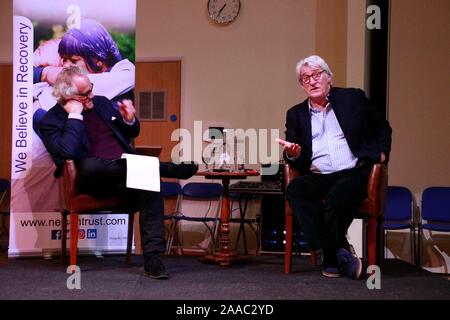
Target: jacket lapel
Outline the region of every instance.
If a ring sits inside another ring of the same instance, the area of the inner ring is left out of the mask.
[[[100,102],[95,105],[95,110],[99,115],[111,129],[114,134],[119,140],[126,149],[124,149],[128,152],[131,152],[131,148],[125,137],[123,135],[113,123],[113,121],[120,121],[117,117],[121,117],[120,113],[116,112],[114,108],[110,105]]]
[[[308,100],[304,101],[306,102],[303,102],[300,108],[298,113],[299,121],[302,129],[303,127],[302,134],[302,140],[310,145],[311,145],[312,141],[311,126],[311,116],[309,112],[308,104]]]
[[[122,141],[124,140],[123,136],[113,124],[113,119],[115,119],[119,116],[113,112],[114,110],[112,107],[105,105],[102,103],[97,103],[95,106],[95,110],[98,114],[105,122],[111,129],[116,136]]]
[[[348,126],[347,121],[350,120],[348,115],[345,113],[349,110],[343,105],[338,103],[336,97],[334,88],[332,88],[330,92],[329,99],[329,101],[337,119],[340,126],[345,136],[347,136],[347,131],[346,133]]]

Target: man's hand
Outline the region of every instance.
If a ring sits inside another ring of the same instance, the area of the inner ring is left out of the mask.
[[[301,147],[298,144],[290,142],[280,139],[277,138],[276,141],[280,144],[284,146],[284,151],[289,158],[297,159],[300,155],[301,151]]]
[[[60,67],[50,66],[46,66],[43,70],[42,72],[41,79],[42,82],[46,82],[51,85],[54,85],[57,77],[62,70],[64,68]]]
[[[43,66],[41,67],[51,66],[58,67],[62,67],[62,61],[61,57],[58,52],[59,44],[62,39],[52,39],[46,41],[39,45],[39,47],[34,51],[33,64],[36,67]]]
[[[123,118],[127,123],[134,123],[136,111],[131,100],[125,99],[123,100],[118,102],[119,110],[119,111]]]
[[[76,100],[68,100],[64,106],[64,110],[65,109],[67,113],[74,113],[81,114],[84,108],[83,104],[80,102]]]

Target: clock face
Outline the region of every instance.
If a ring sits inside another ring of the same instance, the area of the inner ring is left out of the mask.
[[[230,23],[235,20],[239,13],[240,9],[240,0],[208,0],[208,13],[210,18],[215,22],[221,24],[226,24]]]

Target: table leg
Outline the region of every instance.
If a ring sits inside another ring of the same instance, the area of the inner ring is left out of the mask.
[[[230,208],[229,189],[230,179],[226,178],[222,178],[223,189],[223,193],[221,206],[220,229],[220,250],[212,255],[206,256],[203,261],[209,262],[218,263],[222,266],[228,266],[234,262],[238,259],[236,252],[232,252],[229,245],[230,243],[230,239],[229,235],[230,231]]]

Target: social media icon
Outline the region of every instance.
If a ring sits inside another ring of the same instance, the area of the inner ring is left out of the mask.
[[[86,236],[85,231],[84,229],[79,229],[78,236],[79,239],[85,239]]]
[[[54,240],[61,240],[62,236],[61,230],[51,230],[51,239]]]
[[[96,239],[97,237],[97,229],[87,229],[87,239]]]

